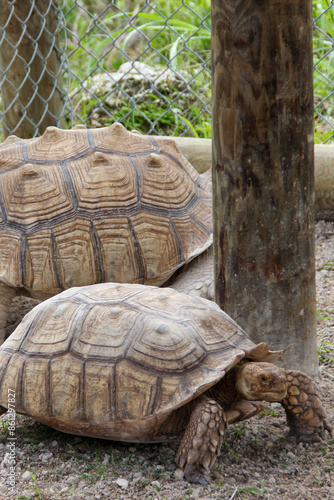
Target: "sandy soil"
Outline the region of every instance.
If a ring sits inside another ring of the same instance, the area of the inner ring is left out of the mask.
[[[334,500],[334,439],[329,437],[323,441],[312,443],[299,443],[288,437],[284,413],[279,404],[268,404],[267,410],[257,417],[229,429],[225,443],[212,473],[212,483],[206,487],[188,484],[174,462],[178,444],[167,444],[151,445],[111,442],[62,434],[25,417],[17,416],[15,435],[16,482],[14,495],[8,488],[8,473],[10,469],[10,450],[5,415],[1,418],[3,422],[0,443],[0,499],[16,498],[25,499],[108,499],[129,500],[135,498],[144,499],[175,500],[198,499],[204,500],[215,499],[227,500],[260,498],[274,500]],[[330,422],[334,424],[334,364],[332,359],[334,348],[334,223],[319,221],[317,225],[316,244],[318,335],[320,369],[321,379],[317,382]],[[12,309],[8,331],[12,330],[34,303],[27,299],[17,299]]]

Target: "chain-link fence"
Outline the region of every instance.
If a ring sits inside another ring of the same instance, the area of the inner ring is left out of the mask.
[[[79,123],[94,127],[108,125],[118,120],[130,129],[138,129],[145,133],[169,135],[192,135],[200,137],[211,137],[211,89],[210,66],[211,45],[210,0],[137,0],[116,0],[107,3],[101,0],[31,0],[25,8],[16,5],[26,2],[0,1],[7,5],[7,12],[2,17],[0,32],[1,84],[3,104],[2,123],[4,136],[10,132],[23,136],[21,124],[30,123],[29,131],[25,136],[38,135],[43,131],[46,119],[51,124],[70,127]],[[326,142],[334,140],[334,0],[322,0],[313,4],[314,28],[315,104],[316,142]],[[36,117],[33,112],[37,95],[43,116]],[[31,54],[22,53],[23,45],[32,48]],[[17,64],[24,70],[18,79],[16,68]],[[36,61],[45,64],[35,70]],[[53,97],[58,95],[58,103],[53,104]],[[21,114],[15,117],[18,109],[22,109]],[[15,36],[10,38],[14,27]]]

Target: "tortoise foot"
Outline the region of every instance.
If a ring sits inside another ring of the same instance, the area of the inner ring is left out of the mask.
[[[292,370],[286,372],[288,384],[287,394],[282,403],[287,416],[287,422],[290,428],[290,435],[296,437],[301,440],[310,440],[325,439],[326,431],[332,436],[333,430],[327,419],[327,416],[319,397],[318,393],[312,380],[309,376],[301,372]]]
[[[187,480],[192,483],[197,483],[206,486],[211,482],[210,475],[210,471],[206,469],[201,465],[197,464],[197,465],[193,464],[195,465],[186,464],[184,468],[184,475]]]
[[[177,462],[184,471],[185,476],[188,481],[205,485],[209,484],[210,480],[209,473],[220,451],[221,446],[227,426],[225,415],[221,407],[215,400],[211,399],[206,396],[201,396],[193,412],[184,434],[177,457]]]

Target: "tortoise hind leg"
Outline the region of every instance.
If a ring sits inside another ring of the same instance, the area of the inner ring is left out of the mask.
[[[15,288],[9,286],[4,283],[0,283],[0,346],[4,342],[5,338],[5,329],[8,315],[12,301],[16,294]]]
[[[287,396],[283,399],[282,404],[286,413],[288,426],[290,427],[290,434],[306,439],[311,439],[317,436],[324,438],[327,430],[331,436],[333,431],[327,420],[327,416],[319,398],[317,391],[311,378],[302,372],[287,369],[286,373],[288,384]]]
[[[209,484],[210,480],[209,473],[220,451],[227,425],[223,410],[219,404],[213,399],[206,396],[201,396],[198,400],[197,404],[191,415],[190,420],[183,437],[176,460],[179,466],[183,468],[185,477],[188,481],[205,485]]]

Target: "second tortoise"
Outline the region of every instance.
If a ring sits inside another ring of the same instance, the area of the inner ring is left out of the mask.
[[[312,380],[303,372],[280,369],[272,363],[281,353],[270,351],[265,343],[255,345],[241,328],[213,302],[179,293],[174,290],[140,285],[106,283],[68,290],[34,307],[0,349],[0,411],[5,413],[8,406],[8,390],[15,391],[15,410],[61,431],[81,435],[135,442],[155,442],[182,439],[176,460],[189,481],[208,484],[212,467],[220,451],[228,425],[253,416],[263,408],[261,401],[280,401],[284,407],[291,433],[310,439],[325,435],[331,428]]]

